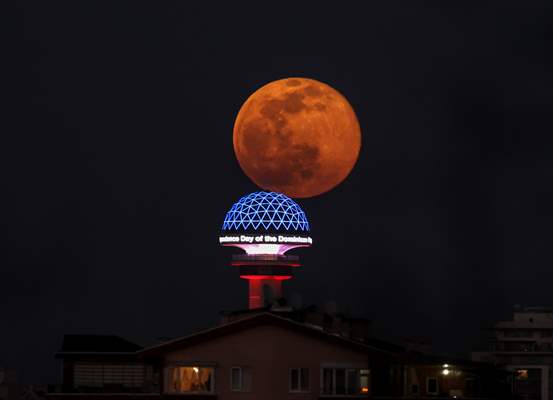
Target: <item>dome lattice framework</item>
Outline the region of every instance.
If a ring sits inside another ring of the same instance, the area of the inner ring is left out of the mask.
[[[243,197],[237,202],[232,207],[227,213],[222,228],[224,230],[256,230],[264,228],[266,230],[284,230],[309,231],[309,224],[305,214],[298,204],[284,194],[273,192],[261,192],[255,192]]]

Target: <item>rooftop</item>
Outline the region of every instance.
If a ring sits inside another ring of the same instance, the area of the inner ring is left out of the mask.
[[[368,351],[391,355],[395,355],[391,349],[378,347],[373,344],[364,343],[341,336],[329,333],[308,324],[298,322],[266,311],[260,310],[260,313],[243,318],[187,336],[179,338],[160,344],[146,348],[140,351],[140,355],[147,358],[152,357],[157,357],[164,353],[175,349],[193,345],[262,325],[274,325],[295,331],[301,334],[307,335],[316,339],[327,341],[334,344],[355,349],[364,352]]]
[[[58,352],[58,354],[64,354],[107,353],[133,353],[143,348],[142,347],[121,337],[113,335],[68,334],[64,336],[61,348]]]

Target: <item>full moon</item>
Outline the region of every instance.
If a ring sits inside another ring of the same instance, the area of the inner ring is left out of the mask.
[[[242,106],[236,118],[233,133],[233,145],[238,162],[245,173],[255,184],[264,189],[283,193],[291,197],[300,198],[312,197],[333,189],[349,175],[358,157],[361,144],[361,135],[359,123],[350,104],[340,93],[328,85],[312,79],[300,78],[286,78],[266,84],[251,95]]]

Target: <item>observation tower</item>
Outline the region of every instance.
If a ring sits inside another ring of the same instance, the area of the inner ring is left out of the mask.
[[[231,246],[241,248],[245,253],[232,255],[231,265],[239,268],[241,278],[249,281],[249,309],[264,307],[282,296],[282,282],[293,277],[293,270],[301,265],[298,256],[285,254],[291,249],[311,246],[312,240],[309,234],[309,225],[305,214],[298,204],[284,194],[273,192],[265,192],[261,191],[252,193],[243,197],[236,202],[226,214],[219,239],[219,243],[224,246]]]

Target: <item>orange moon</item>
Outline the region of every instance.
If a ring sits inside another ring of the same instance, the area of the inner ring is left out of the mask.
[[[238,162],[245,173],[255,184],[264,189],[283,193],[291,197],[300,198],[312,197],[333,189],[349,175],[358,157],[361,144],[361,131],[356,115],[348,101],[337,91],[328,85],[312,79],[302,78],[286,78],[266,84],[251,95],[242,106],[236,118],[233,133],[233,145]]]

